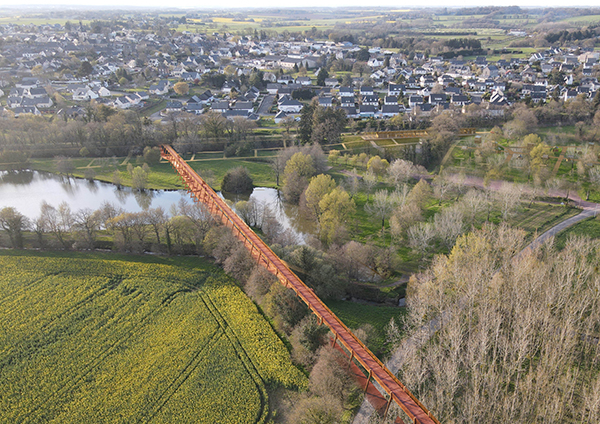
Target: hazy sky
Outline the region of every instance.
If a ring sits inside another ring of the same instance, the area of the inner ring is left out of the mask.
[[[84,8],[91,5],[102,6],[118,6],[121,10],[128,6],[145,7],[193,8],[204,9],[210,8],[263,7],[325,7],[361,6],[365,7],[382,6],[398,8],[417,7],[457,7],[490,5],[507,6],[518,5],[522,7],[600,7],[598,0],[575,0],[571,3],[557,0],[526,0],[521,2],[513,0],[456,0],[452,1],[436,0],[427,0],[419,2],[403,0],[398,1],[390,0],[374,0],[365,2],[364,0],[329,0],[325,2],[321,0],[305,0],[290,2],[278,0],[254,0],[250,2],[246,0],[228,0],[217,2],[205,0],[174,0],[170,1],[160,0],[30,0],[0,0],[0,9],[4,6],[15,7],[23,5],[38,5],[42,6],[55,5],[80,5]]]

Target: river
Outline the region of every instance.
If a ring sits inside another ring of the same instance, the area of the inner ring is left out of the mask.
[[[116,205],[128,212],[138,212],[152,208],[161,207],[169,213],[172,205],[184,200],[191,201],[189,194],[182,190],[147,190],[142,192],[126,187],[118,189],[112,184],[95,181],[91,182],[83,179],[68,178],[49,173],[34,171],[23,171],[19,172],[0,172],[0,208],[13,207],[30,219],[39,217],[41,205],[45,201],[56,208],[61,202],[66,202],[73,212],[86,208],[98,209],[106,202]],[[300,218],[296,206],[284,203],[278,190],[272,188],[256,187],[251,195],[228,195],[222,196],[233,202],[251,198],[269,206],[274,212],[277,219],[283,227],[292,231],[299,241],[303,241],[307,233],[312,231],[310,224]]]

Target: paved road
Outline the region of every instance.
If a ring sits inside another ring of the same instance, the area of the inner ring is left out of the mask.
[[[260,116],[272,116],[272,115],[269,111],[275,99],[275,95],[265,95],[258,108],[257,114]]]

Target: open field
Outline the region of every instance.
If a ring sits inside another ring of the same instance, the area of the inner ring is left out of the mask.
[[[268,390],[283,387],[293,389],[306,387],[307,379],[290,361],[289,352],[254,305],[229,278],[205,261],[188,258],[170,259],[93,254],[61,254],[1,251],[0,261],[3,271],[0,280],[0,314],[3,323],[0,335],[0,385],[0,416],[3,422],[33,422],[62,423],[66,422],[245,423],[266,422],[269,415]]]
[[[275,187],[275,179],[269,163],[265,161],[234,158],[222,158],[222,152],[211,157],[211,154],[197,154],[195,159],[209,159],[190,162],[191,167],[203,176],[210,175],[207,179],[213,188],[218,191],[223,178],[227,171],[239,166],[243,166],[247,168],[256,186]],[[180,189],[184,188],[179,178],[167,162],[150,165],[147,188],[152,189]],[[104,168],[98,165],[98,160],[83,158],[71,159],[75,169],[72,175],[83,178],[87,165],[92,167],[96,173],[95,179],[108,182],[113,182],[114,167],[110,166]],[[31,161],[31,168],[37,170],[58,173],[55,159],[36,159]],[[118,158],[116,162],[122,184],[131,186],[131,178],[124,163],[125,158]],[[130,161],[134,166],[138,166],[135,157]]]

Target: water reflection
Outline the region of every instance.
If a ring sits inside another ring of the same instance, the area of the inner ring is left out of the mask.
[[[153,207],[162,206],[165,210],[169,210],[171,204],[176,203],[182,198],[188,198],[186,192],[174,191],[149,191],[141,193],[134,191],[129,188],[116,189],[115,185],[99,182],[90,182],[86,180],[62,177],[53,174],[34,171],[25,171],[16,173],[0,172],[0,208],[8,206],[14,207],[29,218],[34,219],[39,216],[41,203],[44,201],[57,208],[61,202],[65,201],[74,212],[84,208],[97,209],[105,202],[117,205],[128,212],[138,212]]]
[[[142,210],[147,211],[150,207],[152,203],[152,200],[154,196],[154,192],[152,191],[135,191],[134,190],[133,195],[137,203]]]
[[[291,230],[300,243],[304,242],[308,234],[314,234],[315,230],[315,226],[313,222],[304,218],[298,211],[298,206],[284,202],[283,197],[280,191],[272,188],[256,187],[250,195],[246,194],[245,195],[226,193],[218,193],[231,202],[235,211],[235,203],[239,201],[247,201],[252,199],[262,205],[268,205],[277,220],[283,228]]]
[[[34,174],[32,171],[20,171],[16,172],[7,172],[3,173],[0,177],[0,183],[4,183],[17,185],[22,184],[20,185],[25,185],[29,184],[33,180]]]
[[[16,173],[0,172],[0,209],[7,206],[12,206],[31,219],[36,219],[40,212],[40,205],[44,201],[56,208],[64,200],[74,212],[85,208],[98,209],[106,202],[116,205],[128,212],[137,212],[161,206],[166,211],[171,211],[171,206],[182,201],[186,203],[190,201],[189,195],[184,191],[135,191],[125,187],[120,189],[111,184],[57,176],[53,174],[34,171],[22,171]],[[263,205],[268,205],[276,219],[284,229],[289,229],[300,242],[304,241],[307,234],[312,234],[315,230],[313,221],[304,219],[298,212],[298,207],[284,202],[281,194],[277,189],[257,187],[250,195],[223,195],[234,204],[239,201],[252,199]]]

